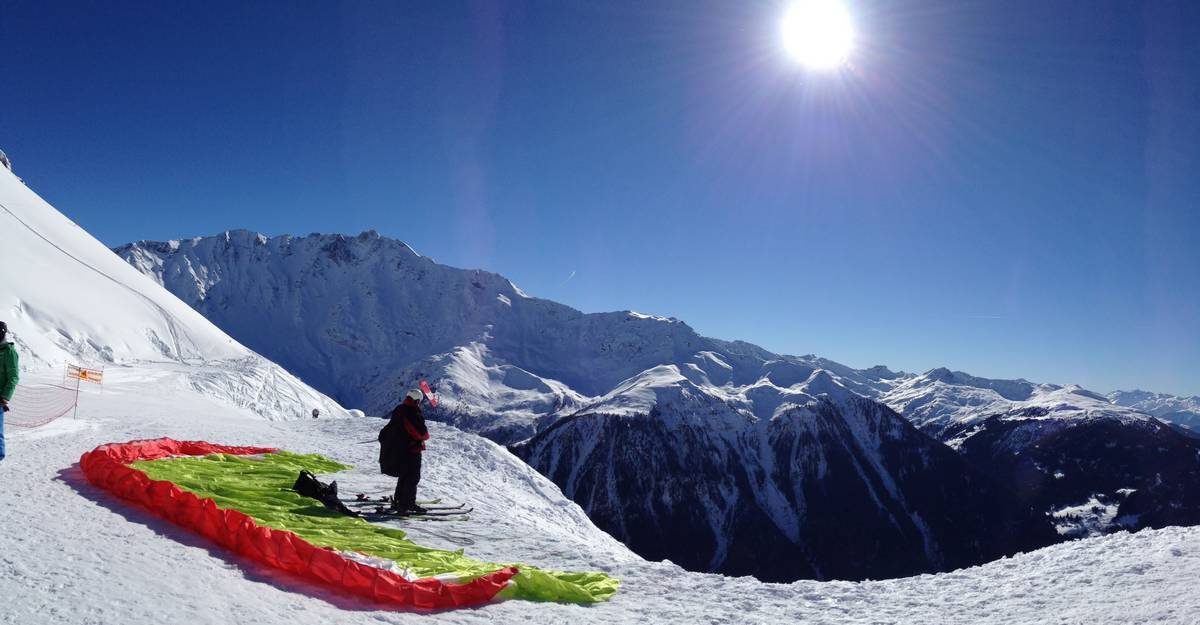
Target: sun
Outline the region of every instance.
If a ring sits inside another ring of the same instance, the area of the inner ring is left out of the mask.
[[[792,59],[811,69],[831,69],[840,67],[847,59],[854,45],[854,31],[850,14],[839,0],[794,0],[788,7],[781,23],[781,33],[785,50]]]

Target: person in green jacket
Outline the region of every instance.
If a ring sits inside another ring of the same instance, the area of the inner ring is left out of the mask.
[[[13,343],[6,341],[7,335],[7,324],[0,320],[0,460],[5,459],[4,424],[3,414],[9,410],[9,402],[12,397],[19,378],[18,359],[17,351]]]

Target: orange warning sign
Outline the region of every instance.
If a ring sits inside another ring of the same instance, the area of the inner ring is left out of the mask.
[[[103,370],[83,367],[76,365],[67,364],[67,374],[68,378],[81,380],[98,384],[102,384],[103,374]]]

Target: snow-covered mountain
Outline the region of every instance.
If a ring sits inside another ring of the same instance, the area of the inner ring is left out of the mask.
[[[875,396],[903,414],[921,429],[934,436],[946,440],[988,417],[998,414],[1019,414],[1030,410],[1043,411],[1056,418],[1110,418],[1125,421],[1143,421],[1147,415],[1132,409],[1113,404],[1108,398],[1075,385],[1038,384],[1021,379],[1003,380],[981,378],[943,368],[938,368],[919,375],[907,375],[893,379],[891,388]]]
[[[1115,391],[1106,395],[1107,399],[1114,404],[1142,412],[1179,425],[1194,431],[1200,432],[1200,396],[1183,397],[1137,390],[1131,391]]]
[[[1019,414],[997,414],[974,426],[955,441],[964,459],[1002,483],[1011,484],[1021,501],[1041,510],[1051,510],[1060,534],[1070,536],[1093,534],[1118,529],[1200,524],[1200,441],[1152,418],[1124,420],[1107,416],[1061,418],[1046,410],[1030,408]]]
[[[673,365],[703,386],[746,387],[763,378],[782,388],[804,381],[819,367],[837,372],[847,386],[858,392],[887,389],[881,374],[860,373],[821,359],[778,356],[751,344],[704,338],[682,321],[630,312],[587,314],[551,301],[530,297],[500,275],[439,265],[400,242],[369,231],[354,237],[323,235],[267,237],[246,231],[230,231],[218,236],[166,242],[139,242],[115,249],[129,264],[151,277],[229,333],[347,405],[379,414],[389,409],[418,376],[437,382],[444,404],[442,418],[507,443],[524,439],[552,420],[568,415],[653,366]],[[773,405],[755,409],[769,416]]]
[[[581,314],[551,302],[529,298],[504,278],[490,273],[449,268],[422,257],[402,243],[368,232],[352,238],[340,236],[266,237],[242,230],[213,237],[163,243],[141,242],[116,250],[130,264],[159,282],[218,325],[344,403],[379,415],[389,409],[405,391],[413,369],[442,382],[447,410],[468,420],[473,416],[485,417],[494,429],[515,428],[528,436],[535,418],[573,409],[582,398],[563,384],[545,380],[508,362],[509,352],[536,349],[520,339],[527,335],[545,335],[544,345],[559,338],[545,336],[556,328],[537,325],[541,320],[556,320],[559,327],[575,325]]]
[[[753,576],[766,580],[879,578],[958,568],[1051,543],[1054,537],[1043,515],[1033,514],[990,479],[967,465],[954,451],[924,435],[891,409],[848,391],[825,370],[815,370],[808,379],[782,390],[765,380],[740,396],[723,395],[684,376],[675,365],[646,370],[571,417],[559,420],[514,451],[564,489],[598,525],[648,559],[668,558],[690,569]],[[751,408],[753,401],[775,405],[770,418],[758,418]]]
[[[8,322],[10,339],[18,346],[23,373],[61,378],[66,362],[100,366],[164,363],[163,371],[171,370],[181,386],[206,393],[270,419],[300,418],[316,408],[328,416],[346,415],[340,406],[276,365],[243,346],[183,302],[113,255],[111,251],[35,194],[7,168],[0,168],[0,228],[3,232],[4,263],[0,263],[0,319]],[[20,411],[29,394],[17,394],[13,406]]]
[[[679,319],[628,312],[586,314],[555,302],[531,297],[500,275],[439,265],[400,242],[373,233],[270,238],[244,231],[170,242],[139,242],[117,248],[118,254],[238,338],[344,402],[382,414],[419,378],[436,385],[443,404],[432,416],[508,444],[534,438],[518,450],[615,533],[644,551],[702,568],[710,566],[782,578],[787,574],[763,557],[798,535],[811,503],[805,492],[842,484],[868,501],[844,527],[866,540],[884,509],[902,537],[904,570],[931,570],[1004,549],[980,543],[959,551],[952,538],[927,536],[911,529],[931,520],[938,497],[910,496],[917,486],[882,488],[914,470],[904,461],[862,465],[863,446],[848,424],[873,416],[869,429],[892,431],[885,404],[925,433],[955,448],[975,469],[1019,495],[1015,508],[999,506],[1005,519],[1030,506],[1055,518],[1064,534],[1161,524],[1167,516],[1143,510],[1193,509],[1184,492],[1197,492],[1189,467],[1171,467],[1123,452],[1162,436],[1153,417],[1076,386],[985,379],[941,368],[914,375],[879,366],[858,370],[820,357],[777,355],[749,343],[703,337]],[[637,483],[605,483],[604,498],[596,496],[603,449],[633,426],[662,492],[676,495],[694,474],[731,476],[707,496],[720,512],[702,520],[689,508],[648,498]],[[1053,432],[1069,432],[1076,440],[1116,437],[1118,445],[1102,450],[1086,445],[1037,464],[1040,477],[1033,479],[1026,466],[999,460],[999,453],[1034,458]],[[814,457],[856,458],[853,481],[821,470],[796,470],[786,441],[799,438],[824,446]],[[1138,504],[1143,512],[1098,516],[1104,522],[1077,521],[1076,509],[1094,500],[1124,502],[1135,487],[1151,501]],[[818,557],[798,552],[788,560],[798,575],[830,575],[837,569]],[[814,384],[868,401],[855,409],[823,408]],[[741,532],[759,538],[762,551],[721,555]],[[1184,490],[1145,488],[1161,471],[1176,470]],[[920,456],[928,441],[907,430],[891,443]],[[1185,457],[1192,448],[1186,438],[1169,438],[1162,459]],[[1056,478],[1057,467],[1092,467],[1093,481]],[[952,557],[911,556],[913,544],[934,544]],[[674,542],[653,540],[655,525],[676,531]],[[617,517],[638,518],[637,531],[616,526]],[[836,574],[875,576],[893,571],[857,569]],[[666,518],[691,518],[688,532]],[[1199,523],[1188,511],[1169,522]],[[718,426],[730,436],[701,434]],[[1097,464],[1121,468],[1110,472],[1094,471]],[[882,563],[882,551],[863,558]],[[817,437],[798,423],[825,433]]]
[[[1076,536],[1118,529],[1200,524],[1200,439],[1185,435],[1147,414],[1112,402],[1108,397],[1071,385],[1038,384],[1022,380],[997,380],[980,378],[942,368],[899,379],[892,389],[878,397],[925,431],[957,449],[968,462],[1001,483],[1009,486],[1023,502],[1051,513],[1061,535]]]

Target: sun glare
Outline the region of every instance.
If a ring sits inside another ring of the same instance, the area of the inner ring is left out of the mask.
[[[837,0],[795,0],[789,6],[782,20],[781,30],[784,47],[790,57],[807,67],[814,69],[832,69],[844,64],[851,51],[854,40],[853,26],[848,10]]]

